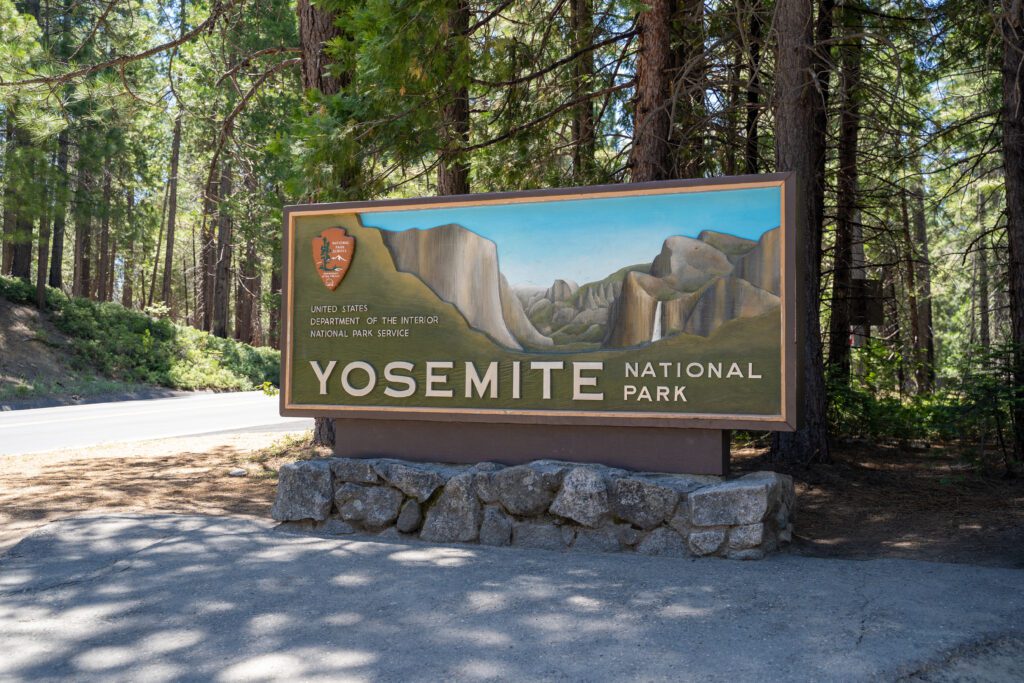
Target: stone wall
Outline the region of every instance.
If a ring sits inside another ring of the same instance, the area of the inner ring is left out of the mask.
[[[280,468],[277,495],[271,514],[276,521],[302,524],[331,533],[380,532],[444,543],[471,543],[591,551],[633,551],[649,555],[720,556],[736,559],[758,559],[791,539],[794,491],[791,477],[764,471],[729,480],[710,476],[638,473],[601,466],[543,460],[508,468],[491,462],[468,466],[425,464],[386,459],[335,458],[298,461]]]

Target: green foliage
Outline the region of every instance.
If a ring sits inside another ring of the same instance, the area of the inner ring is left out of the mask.
[[[256,348],[233,340],[216,337],[211,334],[125,308],[119,304],[66,296],[58,290],[49,289],[46,306],[53,310],[53,320],[57,327],[69,337],[71,346],[79,361],[95,368],[105,376],[121,381],[152,384],[182,389],[255,390],[279,382],[280,352],[267,348]],[[0,277],[0,296],[16,303],[26,304],[34,301],[34,289],[20,279]]]
[[[955,374],[942,379],[938,389],[929,394],[903,395],[881,388],[896,381],[898,359],[884,356],[882,344],[875,342],[860,350],[861,374],[853,383],[832,379],[828,386],[830,431],[836,437],[863,439],[874,442],[894,440],[900,442],[915,441],[957,443],[963,455],[983,469],[1013,471],[1019,464],[1011,461],[1011,410],[1015,401],[1022,400],[1017,394],[1010,374],[1012,348],[1005,344],[988,348],[974,347],[967,361],[963,362]]]

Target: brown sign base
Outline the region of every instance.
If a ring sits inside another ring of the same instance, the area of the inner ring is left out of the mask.
[[[343,457],[392,457],[415,461],[464,463],[471,464],[488,461],[511,465],[546,459],[602,464],[639,471],[711,475],[728,474],[731,431],[727,430],[629,427],[617,427],[528,424],[491,424],[468,422],[406,421],[345,418],[335,420],[337,436],[333,454]]]

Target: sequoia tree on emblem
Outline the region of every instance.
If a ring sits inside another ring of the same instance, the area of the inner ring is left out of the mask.
[[[350,266],[354,253],[355,238],[346,234],[345,229],[336,227],[327,229],[312,239],[312,250],[313,262],[324,285],[331,290],[335,290],[345,276]]]

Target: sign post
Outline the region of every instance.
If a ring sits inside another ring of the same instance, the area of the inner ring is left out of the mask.
[[[652,471],[722,474],[728,469],[729,430],[793,430],[796,426],[797,283],[791,175],[776,175],[289,207],[285,211],[281,414],[336,418],[338,454],[351,457],[384,455],[418,460],[523,462],[543,458],[592,462]]]

